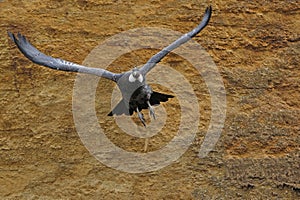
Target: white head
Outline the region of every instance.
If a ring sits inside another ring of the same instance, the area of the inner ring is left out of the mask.
[[[129,82],[135,82],[137,80],[142,83],[144,79],[143,76],[137,68],[134,68],[132,71],[132,72],[129,77]]]

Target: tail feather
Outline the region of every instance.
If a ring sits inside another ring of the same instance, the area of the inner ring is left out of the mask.
[[[142,104],[137,105],[133,106],[131,105],[129,109],[126,106],[123,99],[122,99],[108,115],[108,116],[119,115],[125,114],[126,115],[132,115],[135,110],[137,106],[141,112],[142,109],[147,109],[148,107],[147,103],[145,102]],[[160,102],[164,102],[168,101],[169,98],[173,98],[174,96],[172,95],[164,94],[157,92],[153,92],[150,99],[150,104],[154,106],[160,104]]]
[[[153,92],[150,99],[150,104],[153,105],[158,105],[161,103],[159,102],[164,102],[168,101],[169,98],[173,98],[174,96],[172,95],[164,94],[157,92]]]

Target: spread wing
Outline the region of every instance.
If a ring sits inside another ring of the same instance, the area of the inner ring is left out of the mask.
[[[210,5],[206,10],[205,14],[200,24],[195,28],[191,31],[185,34],[168,46],[150,58],[145,65],[142,66],[140,70],[143,74],[147,74],[157,63],[161,61],[162,57],[163,58],[170,52],[176,48],[190,40],[191,38],[195,36],[207,25],[211,17],[212,9]]]
[[[93,68],[87,67],[80,65],[67,61],[58,58],[54,58],[46,55],[41,52],[32,45],[29,42],[25,37],[19,33],[18,32],[17,37],[13,34],[9,32],[8,33],[8,34],[12,40],[17,46],[22,53],[30,60],[35,63],[41,65],[57,70],[67,71],[92,74],[105,78],[112,80],[116,82],[121,75],[122,74],[116,74],[103,69],[97,68]]]

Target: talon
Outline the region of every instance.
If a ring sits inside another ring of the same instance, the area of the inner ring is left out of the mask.
[[[147,102],[149,109],[150,116],[154,117],[153,118],[153,119],[157,119],[156,118],[154,110],[149,101],[147,101]]]
[[[140,112],[138,108],[136,109],[138,110],[136,110],[138,114],[138,116],[141,122],[143,123],[144,127],[146,127],[146,125],[143,113]]]

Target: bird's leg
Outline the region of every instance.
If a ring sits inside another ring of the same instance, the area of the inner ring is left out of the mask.
[[[143,114],[139,111],[138,106],[136,110],[138,114],[138,116],[140,120],[146,128],[145,120]]]
[[[156,119],[154,110],[152,106],[148,100],[147,103],[149,108],[150,116],[154,117],[152,118],[155,119]]]

